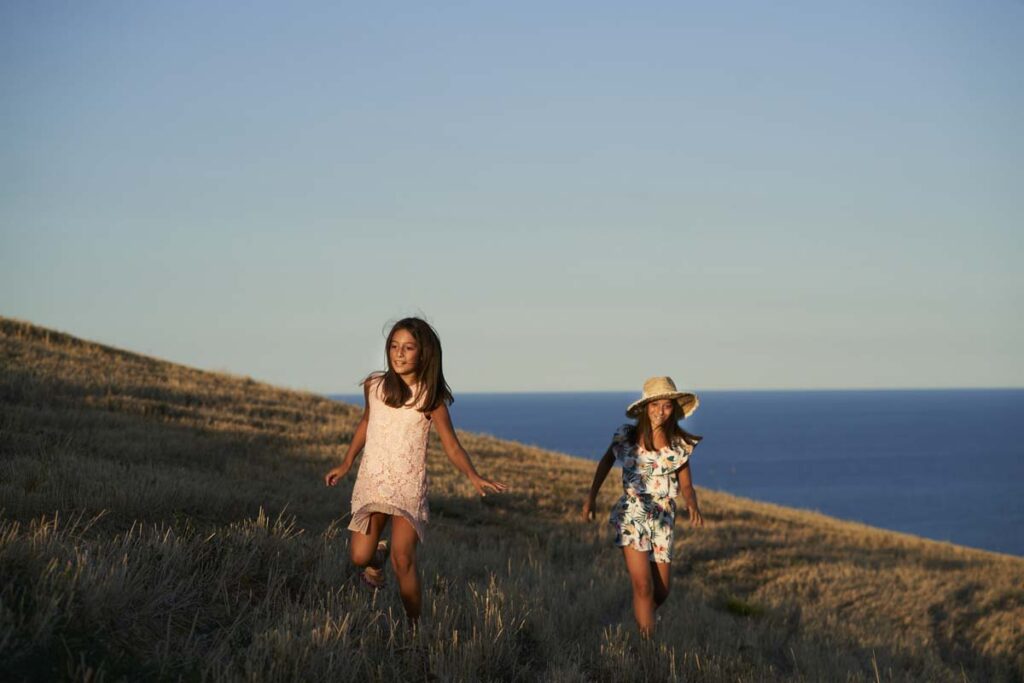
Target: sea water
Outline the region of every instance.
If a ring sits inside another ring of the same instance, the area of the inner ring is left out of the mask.
[[[1019,426],[1024,424],[1024,390],[768,391],[702,391],[700,409],[681,426],[705,437],[692,458],[692,475],[697,485],[763,501],[813,510],[844,519],[978,548],[1024,556],[1024,443]],[[450,411],[457,429],[485,433],[595,460],[602,456],[616,427],[627,421],[623,409],[640,395],[627,392],[588,393],[459,393]],[[337,395],[338,400],[361,404],[363,396]]]

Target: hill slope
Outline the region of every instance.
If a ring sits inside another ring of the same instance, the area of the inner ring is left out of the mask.
[[[593,463],[505,441],[462,433],[479,470],[511,485],[509,494],[478,500],[432,438],[429,464],[432,520],[419,555],[425,590],[425,619],[416,634],[405,629],[393,589],[372,597],[357,586],[348,563],[345,524],[352,478],[333,490],[322,486],[322,473],[342,455],[361,411],[312,394],[282,390],[249,379],[204,372],[77,339],[27,323],[0,318],[0,656],[13,679],[170,678],[360,680],[401,676],[416,680],[855,680],[1024,680],[1024,560],[920,539],[700,489],[708,529],[696,532],[679,527],[673,587],[655,643],[639,643],[633,634],[626,573],[605,524],[582,524],[575,517],[593,472]],[[606,511],[619,492],[611,476],[599,502]]]

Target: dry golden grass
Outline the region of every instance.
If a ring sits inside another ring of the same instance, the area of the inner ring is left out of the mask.
[[[360,411],[313,394],[282,390],[241,377],[204,372],[83,341],[22,322],[0,318],[0,661],[11,680],[90,679],[409,680],[863,680],[1024,680],[1024,559],[938,543],[700,489],[708,528],[697,533],[679,527],[673,589],[653,644],[634,636],[626,572],[605,525],[579,523],[576,513],[595,467],[591,462],[483,436],[461,434],[479,469],[510,484],[510,493],[479,500],[432,440],[429,457],[432,520],[420,556],[426,615],[416,634],[405,629],[393,589],[371,598],[353,582],[344,527],[352,479],[333,490],[322,486],[322,473],[342,455]],[[598,502],[605,511],[618,494],[612,476]]]

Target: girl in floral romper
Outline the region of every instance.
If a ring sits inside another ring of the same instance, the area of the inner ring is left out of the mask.
[[[695,410],[700,402],[695,394],[678,391],[670,377],[653,377],[644,382],[642,398],[627,408],[626,415],[637,420],[637,424],[625,424],[616,431],[608,448],[597,467],[590,492],[583,506],[584,519],[592,520],[596,497],[613,464],[621,465],[624,493],[612,509],[609,521],[616,531],[616,544],[622,548],[633,591],[634,614],[642,637],[653,637],[655,626],[655,611],[669,596],[676,497],[681,491],[685,500],[691,526],[703,527],[703,520],[692,483],[688,461],[693,449],[702,437],[686,432],[677,423]]]
[[[364,583],[375,590],[383,587],[385,562],[389,552],[407,617],[414,623],[420,615],[422,595],[416,563],[416,547],[423,536],[428,518],[426,461],[428,435],[432,425],[437,432],[444,450],[453,465],[463,473],[481,496],[505,490],[505,485],[479,475],[455,434],[447,406],[453,399],[442,372],[442,354],[440,340],[431,326],[420,318],[404,318],[392,327],[385,346],[388,370],[372,374],[363,381],[365,408],[342,463],[325,474],[325,484],[333,487],[349,472],[358,454],[364,452],[352,495],[350,555]],[[380,538],[388,522],[391,526],[391,546]]]

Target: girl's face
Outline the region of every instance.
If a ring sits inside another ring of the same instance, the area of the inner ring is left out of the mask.
[[[674,401],[670,399],[660,399],[648,403],[646,407],[648,416],[652,429],[658,429],[664,426],[672,416],[674,408]]]
[[[407,329],[399,329],[393,334],[388,352],[391,366],[395,372],[409,383],[414,383],[417,375],[419,355],[419,346],[412,334]]]

